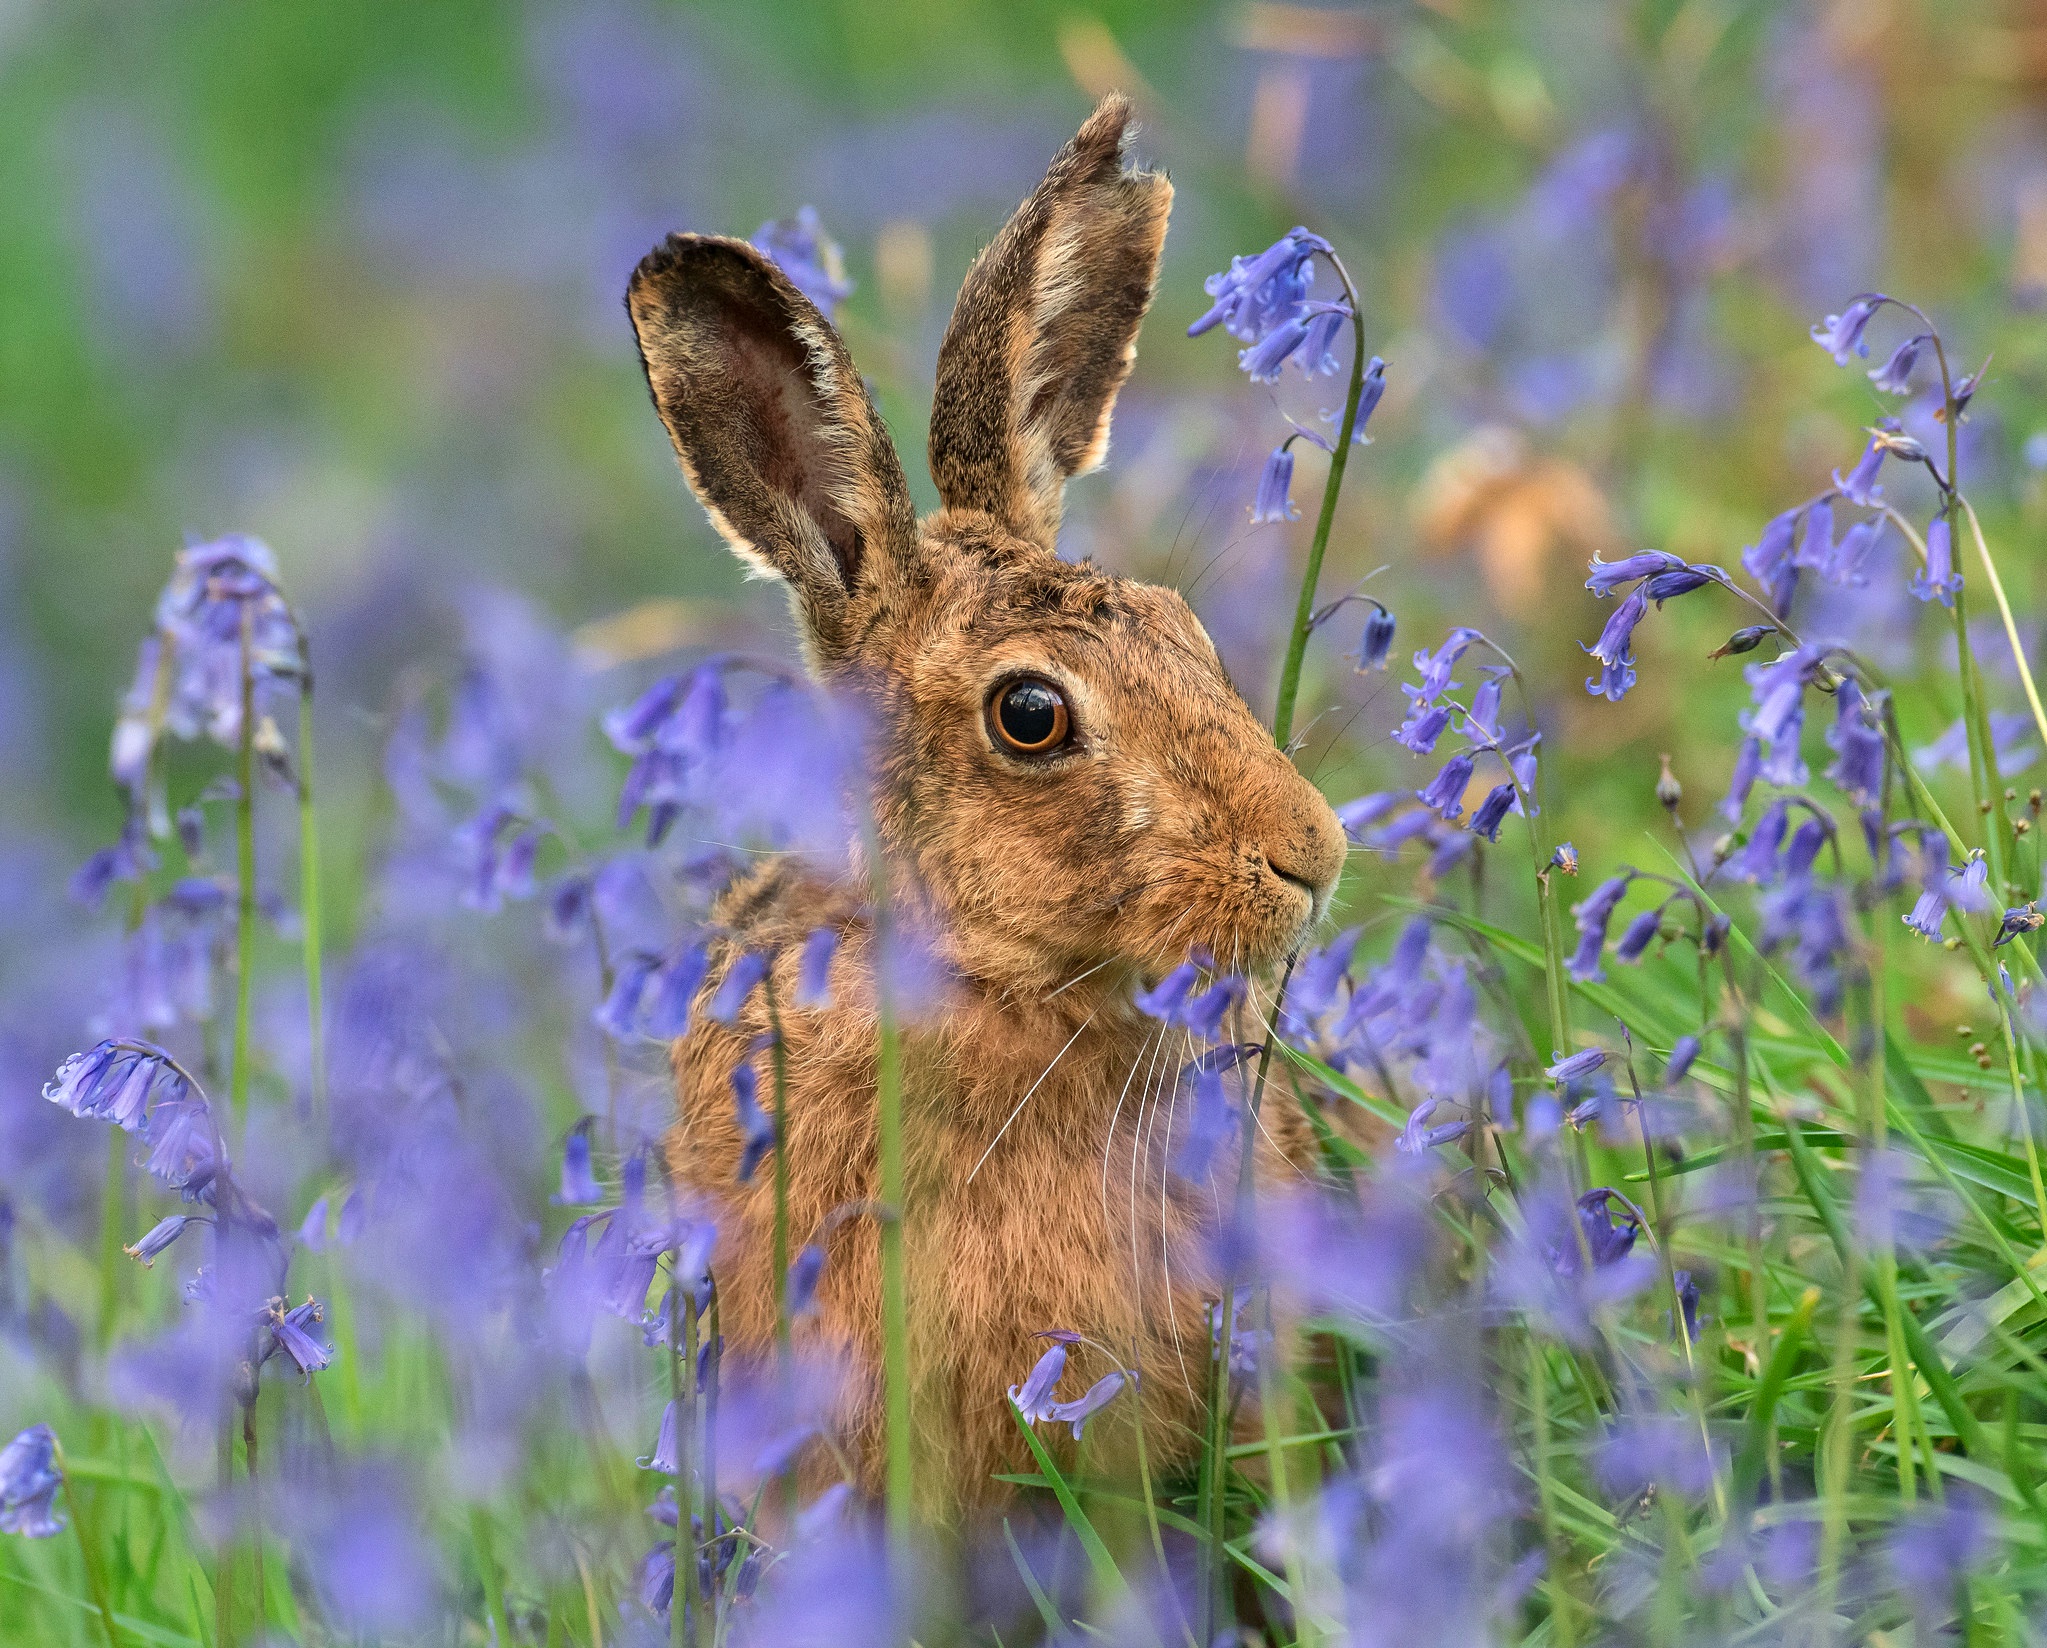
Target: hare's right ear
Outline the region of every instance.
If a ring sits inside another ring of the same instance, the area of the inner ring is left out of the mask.
[[[969,270],[940,352],[929,439],[932,478],[947,507],[990,514],[1019,536],[1050,550],[1057,534],[1065,482],[1103,461],[1114,401],[1134,361],[1138,328],[1151,299],[1173,191],[1164,176],[1124,165],[1133,111],[1126,99],[1108,96],[1051,164],[1046,177]]]
[[[626,296],[650,389],[692,488],[721,533],[744,560],[787,581],[814,653],[825,662],[843,655],[853,640],[848,611],[855,598],[884,587],[915,551],[916,515],[893,445],[834,327],[770,260],[746,242],[720,237],[672,235],[639,263]]]

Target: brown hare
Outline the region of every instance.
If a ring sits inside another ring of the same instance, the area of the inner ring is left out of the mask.
[[[1191,1050],[1131,998],[1195,952],[1268,978],[1321,918],[1346,854],[1339,823],[1234,690],[1203,627],[1179,595],[1055,556],[1064,482],[1098,465],[1153,288],[1173,190],[1164,176],[1125,166],[1129,105],[1113,96],[1098,108],[967,275],[938,362],[928,450],[941,508],[918,521],[891,441],[834,327],[770,260],[739,239],[676,234],[641,261],[627,295],[648,381],[692,489],[736,553],[786,583],[813,673],[867,703],[871,805],[895,909],[917,913],[953,981],[942,1008],[904,1028],[907,1248],[921,1480],[939,1516],[1001,1498],[994,1475],[1028,1460],[1004,1395],[1044,1350],[1041,1329],[1077,1330],[1141,1378],[1098,1422],[1112,1451],[1140,1412],[1153,1463],[1187,1459],[1196,1446],[1209,1354],[1202,1233],[1228,1188],[1192,1187],[1172,1175],[1174,1081]],[[714,912],[724,933],[706,990],[741,952],[769,952],[787,1053],[786,1140],[792,1247],[813,1237],[832,1208],[877,1194],[876,1032],[868,888],[785,859],[735,883]],[[665,1146],[671,1176],[721,1206],[720,1309],[730,1351],[760,1355],[774,1343],[771,1173],[743,1182],[730,1076],[750,1056],[768,1095],[767,1008],[759,990],[730,1027],[700,1016],[672,1050],[681,1115]],[[881,1483],[880,1268],[872,1224],[835,1225],[817,1307],[798,1335],[842,1355],[852,1372],[841,1431],[867,1490]],[[799,951],[820,925],[839,932],[827,1008],[796,1007]],[[1262,1120],[1274,1172],[1303,1157],[1304,1123],[1274,1081]],[[1085,1345],[1074,1352],[1068,1396],[1111,1366]]]

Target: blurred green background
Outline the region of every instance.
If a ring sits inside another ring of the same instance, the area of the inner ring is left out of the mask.
[[[529,5],[250,3],[67,5],[11,0],[0,24],[0,830],[63,859],[115,829],[104,735],[150,602],[182,537],[245,530],[270,540],[313,630],[344,850],[397,679],[452,652],[487,589],[513,589],[573,636],[589,697],[624,696],[635,668],[717,637],[786,650],[779,602],[741,580],[687,497],[645,398],[619,296],[635,258],[672,227],[742,233],[809,202],[843,243],[858,289],[840,318],[928,504],[921,436],[937,343],[963,269],[1101,91],[1132,92],[1147,123],[1140,148],[1178,187],[1163,281],[1105,472],[1076,486],[1063,549],[1187,589],[1261,713],[1309,524],[1251,528],[1245,510],[1262,457],[1285,429],[1273,393],[1244,383],[1221,336],[1187,340],[1205,274],[1299,221],[1331,237],[1359,278],[1372,348],[1390,361],[1388,397],[1346,494],[1326,581],[1333,594],[1374,569],[1408,652],[1456,621],[1486,625],[1543,684],[1551,784],[1589,865],[1636,847],[1660,750],[1674,750],[1702,831],[1735,742],[1738,670],[1702,657],[1742,616],[1695,599],[1643,626],[1641,688],[1618,707],[1585,696],[1581,652],[1603,615],[1580,587],[1586,556],[1652,544],[1731,565],[1765,518],[1822,487],[1887,403],[1805,340],[1810,322],[1870,285],[1926,303],[1968,360],[1996,357],[1965,434],[1963,474],[2026,605],[2047,513],[2042,301],[2047,289],[2047,8],[2019,4],[1547,3],[1104,5],[918,0],[791,6],[559,0]],[[1335,798],[1420,778],[1383,736],[1400,703],[1386,676],[1354,676],[1332,624],[1311,663],[1309,762]],[[1906,709],[1908,737],[1928,741],[1950,714],[1939,622],[1907,598],[1896,536],[1872,584],[1814,618],[1930,688]],[[1284,385],[1285,410],[1307,422],[1340,396],[1325,380]],[[1321,460],[1308,456],[1295,490],[1311,518]]]

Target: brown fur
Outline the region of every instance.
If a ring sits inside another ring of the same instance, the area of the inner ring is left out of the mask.
[[[898,917],[925,925],[956,983],[942,1005],[906,1028],[907,1250],[924,1477],[936,1512],[1001,1497],[989,1474],[1026,1460],[1003,1396],[1041,1352],[1040,1329],[1077,1329],[1141,1372],[1145,1438],[1155,1465],[1192,1452],[1207,1354],[1200,1231],[1225,1189],[1185,1186],[1165,1166],[1186,1128],[1188,1100],[1173,1081],[1191,1047],[1134,1010],[1131,994],[1201,947],[1227,965],[1267,976],[1318,920],[1343,863],[1343,836],[1325,802],[1276,748],[1229,682],[1202,627],[1178,594],[1061,562],[1050,552],[1064,479],[1097,461],[1153,281],[1171,191],[1161,178],[1122,168],[1128,106],[1106,100],[970,273],[942,355],[930,440],[943,508],[915,524],[899,467],[835,332],[766,260],[739,242],[676,236],[641,264],[628,295],[654,395],[693,487],[738,551],[785,578],[820,676],[864,695],[873,710],[872,803]],[[874,976],[865,892],[784,862],[728,891],[716,915],[733,933],[711,980],[743,949],[771,951],[788,1061],[787,1125],[791,1244],[807,1241],[834,1206],[876,1196]],[[736,1351],[761,1352],[773,1338],[772,1171],[741,1187],[729,1076],[767,1021],[768,992],[756,992],[734,1027],[698,1022],[673,1052],[683,1118],[667,1142],[670,1173],[727,1208],[720,1272],[725,1332]],[[854,1373],[843,1418],[867,1487],[879,1478],[879,1267],[873,1223],[855,1219],[834,1233],[811,1337],[846,1353]],[[1026,670],[1059,684],[1073,712],[1073,741],[1053,757],[1024,761],[998,750],[983,713],[992,686]],[[827,1010],[794,1010],[797,949],[820,924],[842,933]],[[1266,1093],[1261,1175],[1305,1159],[1305,1125],[1276,1082]],[[1106,1452],[1129,1453],[1129,1398],[1098,1420]],[[1071,1397],[1113,1363],[1080,1349],[1060,1393]],[[757,1055],[763,1100],[771,1092],[769,1056]]]

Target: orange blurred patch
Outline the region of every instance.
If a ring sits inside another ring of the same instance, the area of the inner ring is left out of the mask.
[[[1566,459],[1534,453],[1524,435],[1502,426],[1485,426],[1433,462],[1410,500],[1410,512],[1424,546],[1439,554],[1470,546],[1474,549],[1492,595],[1504,607],[1535,600],[1545,586],[1546,564],[1560,548],[1573,548],[1581,559],[1612,550],[1619,544],[1612,513],[1597,485],[1583,469]]]

